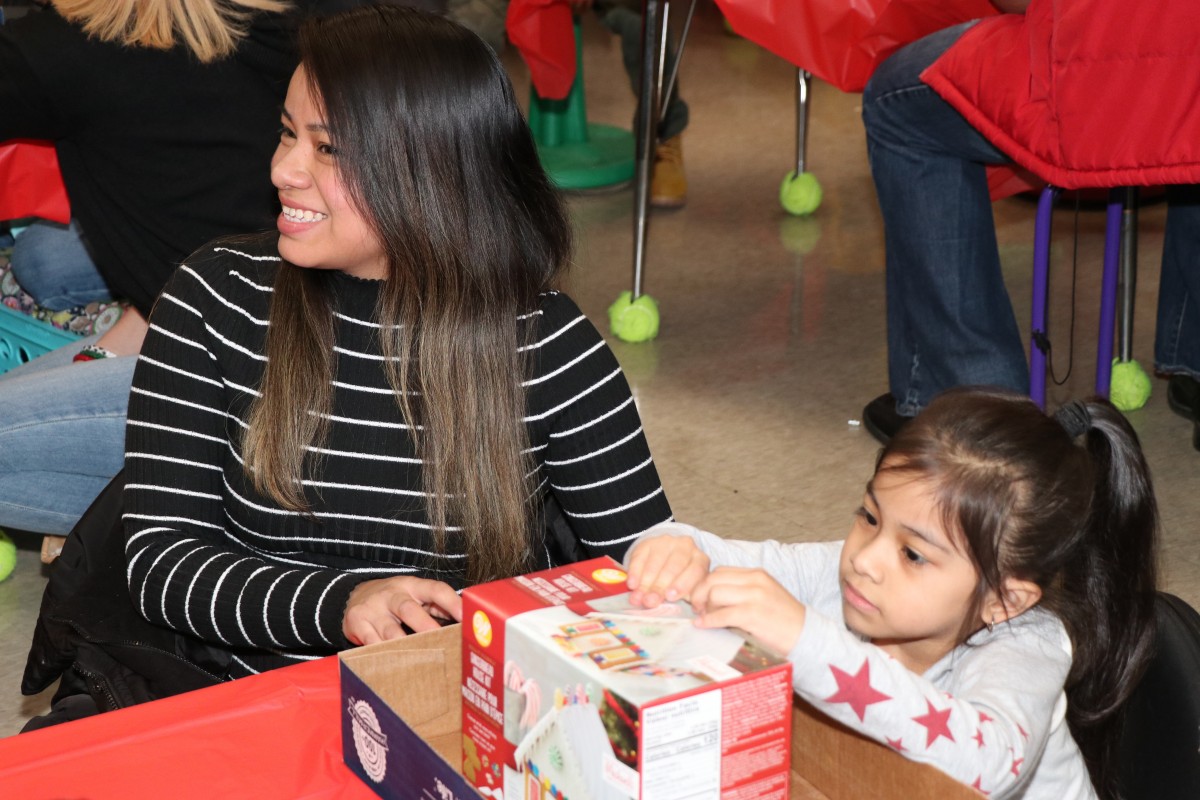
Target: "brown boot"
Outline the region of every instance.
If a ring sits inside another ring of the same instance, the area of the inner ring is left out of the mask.
[[[681,134],[657,144],[650,188],[650,204],[657,208],[674,209],[683,207],[686,202],[687,182],[683,167]]]

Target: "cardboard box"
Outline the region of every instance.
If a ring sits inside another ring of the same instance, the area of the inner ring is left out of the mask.
[[[473,800],[481,797],[459,772],[462,751],[461,698],[462,634],[458,626],[341,653],[343,757],[347,765],[377,794],[387,800]],[[979,795],[932,768],[911,762],[889,749],[853,733],[803,703],[796,703],[792,712],[792,770],[791,800],[909,800],[934,796],[942,800],[978,800]]]
[[[792,720],[792,744],[793,800],[864,800],[869,797],[884,800],[913,800],[917,798],[937,798],[941,800],[978,800],[982,795],[931,766],[910,761],[898,753],[847,728],[796,697]]]
[[[481,793],[519,800],[785,800],[788,793],[791,690],[791,663],[730,629],[698,629],[687,603],[667,603],[650,610],[630,605],[621,565],[605,557],[470,588],[464,592],[463,699],[464,773]]]

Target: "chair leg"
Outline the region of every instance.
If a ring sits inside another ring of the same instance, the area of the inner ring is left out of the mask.
[[[1048,282],[1049,276],[1049,251],[1053,205],[1060,191],[1055,187],[1047,185],[1040,195],[1035,225],[1032,300],[1032,323],[1030,351],[1030,396],[1040,408],[1045,408],[1046,398],[1046,354],[1049,346],[1046,327]]]
[[[641,296],[645,258],[649,204],[649,191],[653,154],[657,136],[657,121],[660,115],[660,95],[661,77],[659,73],[661,38],[665,24],[660,0],[646,0],[643,13],[642,50],[642,69],[639,84],[639,99],[638,128],[636,134],[636,159],[634,211],[634,253],[632,299],[637,300]]]
[[[1134,302],[1136,294],[1139,192],[1138,187],[1127,187],[1124,191],[1124,206],[1122,218],[1120,275],[1118,290],[1119,296],[1118,319],[1118,339],[1117,358],[1124,363],[1133,360],[1132,345],[1134,310]]]
[[[1104,264],[1098,337],[1095,388],[1097,395],[1108,397],[1111,382],[1118,282],[1119,277],[1122,212],[1124,205],[1124,189],[1112,189],[1107,207]]]

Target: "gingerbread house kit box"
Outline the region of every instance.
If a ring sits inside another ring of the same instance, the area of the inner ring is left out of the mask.
[[[463,773],[481,795],[499,800],[742,800],[788,797],[792,693],[789,663],[733,631],[696,629],[689,606],[679,602],[646,609],[630,606],[623,569],[610,559],[598,559],[471,588],[464,592],[462,684]]]

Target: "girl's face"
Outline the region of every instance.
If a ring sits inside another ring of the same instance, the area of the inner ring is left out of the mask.
[[[304,67],[299,67],[290,81],[283,111],[280,141],[272,160],[272,182],[278,190],[283,209],[277,220],[280,255],[295,266],[320,269],[337,269],[360,278],[381,279],[387,276],[386,258],[380,241],[363,216],[354,206],[337,169],[338,152],[331,139],[320,103],[314,101]]]
[[[967,616],[971,611],[979,576],[967,555],[956,547],[950,531],[944,528],[939,509],[935,505],[932,482],[917,475],[880,470],[872,479],[842,552],[839,571],[844,617],[849,628],[868,639],[919,675],[957,645]]]

